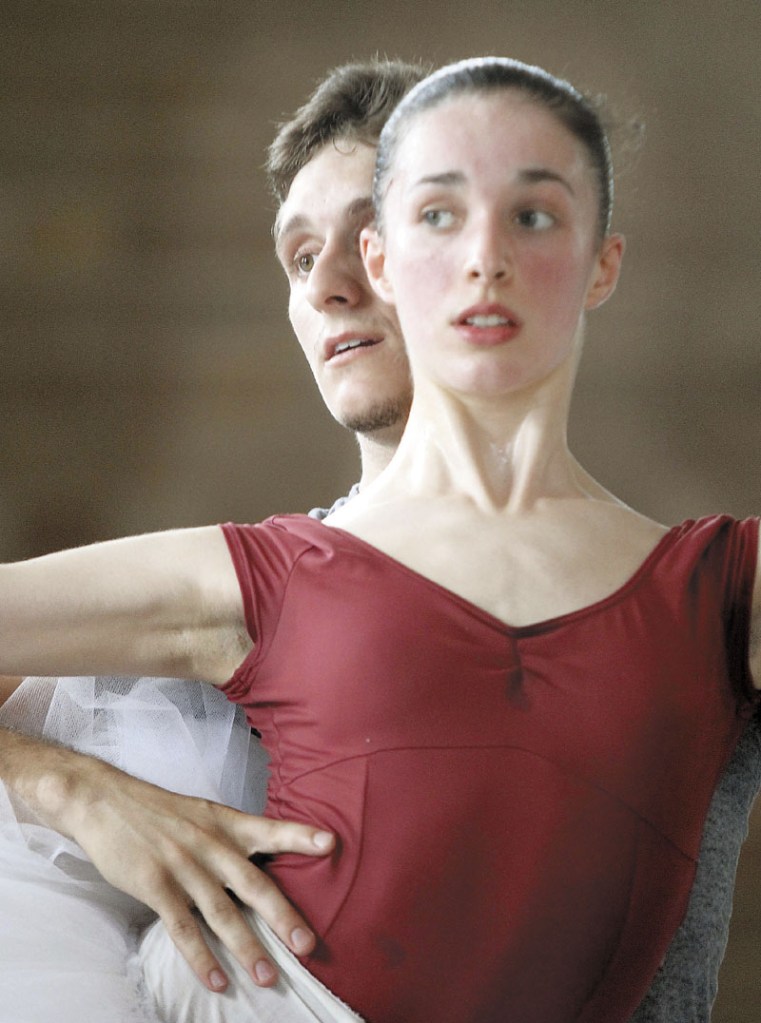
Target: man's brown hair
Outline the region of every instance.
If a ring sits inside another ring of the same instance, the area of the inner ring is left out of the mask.
[[[266,167],[270,186],[278,202],[283,202],[296,175],[325,144],[339,140],[376,145],[383,127],[402,97],[428,73],[428,69],[419,64],[393,60],[374,60],[347,64],[333,69],[322,81],[304,105],[299,108],[291,119],[281,124],[269,149]]]

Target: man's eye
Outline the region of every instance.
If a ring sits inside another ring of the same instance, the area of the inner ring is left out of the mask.
[[[436,228],[447,228],[453,225],[454,216],[451,211],[444,209],[434,209],[428,209],[423,211],[421,219],[427,224]]]
[[[311,253],[300,253],[294,259],[293,264],[297,272],[301,274],[307,274],[314,268],[315,262],[315,256]]]
[[[550,214],[541,210],[529,208],[518,213],[516,220],[521,226],[534,231],[540,231],[545,230],[553,226],[555,222],[555,218]]]

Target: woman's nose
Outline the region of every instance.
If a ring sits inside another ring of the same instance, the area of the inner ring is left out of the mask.
[[[466,273],[469,278],[475,280],[494,281],[506,278],[510,271],[511,263],[507,240],[497,226],[488,225],[475,232],[472,239],[466,262]]]

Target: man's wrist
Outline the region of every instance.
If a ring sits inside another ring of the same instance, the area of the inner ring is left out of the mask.
[[[104,773],[108,773],[110,766],[94,758],[50,742],[5,729],[0,729],[0,778],[9,790],[22,799],[43,822],[70,837],[74,837],[78,821],[82,819],[104,784]]]

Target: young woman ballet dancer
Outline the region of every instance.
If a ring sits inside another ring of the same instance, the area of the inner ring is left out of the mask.
[[[404,438],[388,470],[323,524],[302,516],[137,537],[5,566],[0,574],[0,672],[158,674],[209,680],[245,709],[271,755],[268,813],[316,823],[339,836],[335,853],[323,859],[277,858],[268,868],[321,938],[303,967],[261,927],[284,974],[275,989],[234,984],[209,1015],[160,930],[148,932],[140,960],[160,1013],[166,1020],[344,1020],[417,1023],[615,1023],[629,1019],[650,983],[685,910],[710,794],[757,701],[754,679],[761,680],[761,582],[756,564],[758,523],[717,516],[667,528],[629,509],[593,480],[567,450],[566,425],[586,314],[612,295],[620,268],[624,242],[610,231],[611,169],[606,138],[593,108],[569,84],[509,59],[485,58],[443,68],[414,89],[395,112],[381,137],[375,182],[376,226],[362,238],[367,269],[379,294],[397,307],[413,373],[414,399]],[[291,253],[293,287],[314,286],[320,258],[306,239]],[[322,357],[336,356],[341,339],[325,338]]]

